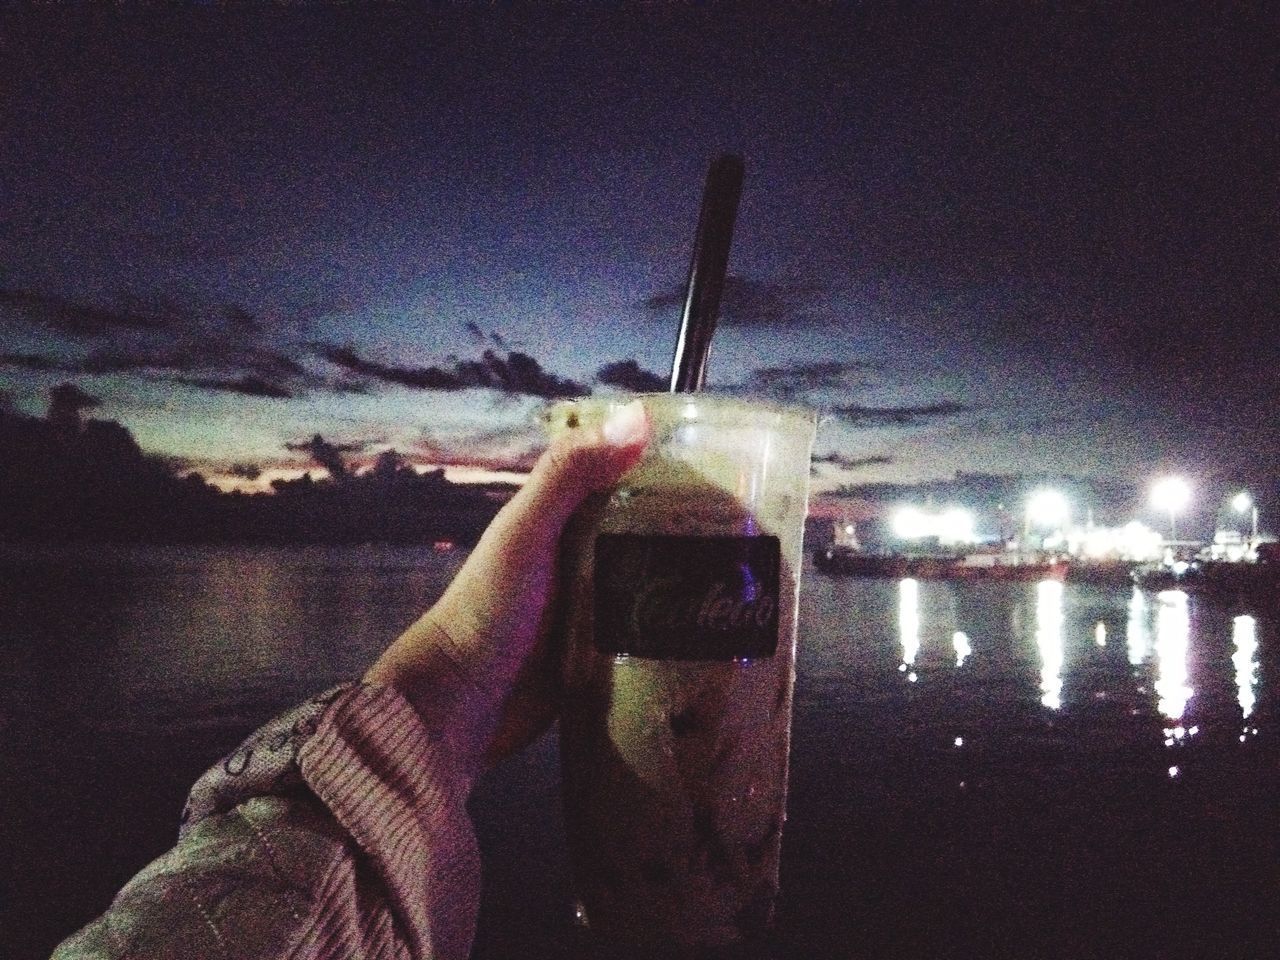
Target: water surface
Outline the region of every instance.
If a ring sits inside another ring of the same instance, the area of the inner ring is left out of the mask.
[[[1052,583],[945,584],[827,578],[809,568],[804,575],[789,818],[784,837],[779,957],[1179,957],[1269,955],[1280,934],[1280,753],[1276,746],[1277,619],[1273,610],[1210,607],[1179,593],[1154,594]],[[209,549],[0,547],[0,939],[15,959],[44,956],[58,940],[99,912],[126,878],[173,842],[183,795],[196,776],[260,722],[309,693],[355,675],[442,590],[463,556],[406,548]],[[548,738],[484,779],[473,804],[487,867],[477,958],[564,956],[571,945],[554,739]]]

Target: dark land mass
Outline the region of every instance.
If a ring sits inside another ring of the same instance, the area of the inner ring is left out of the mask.
[[[441,469],[420,474],[391,450],[383,454],[373,469],[357,476],[343,469],[318,482],[307,475],[295,481],[275,481],[273,494],[223,493],[197,473],[182,475],[163,459],[144,454],[129,430],[114,420],[83,419],[75,397],[59,398],[59,387],[45,419],[0,409],[0,488],[4,493],[0,516],[0,538],[19,541],[82,541],[195,543],[429,543],[443,540],[472,545],[511,491],[449,482]],[[319,449],[331,448],[318,436],[311,442]]]

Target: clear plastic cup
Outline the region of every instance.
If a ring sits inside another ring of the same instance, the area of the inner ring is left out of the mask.
[[[763,935],[772,923],[786,794],[799,580],[815,415],[804,409],[697,394],[642,394],[655,434],[643,459],[611,493],[595,497],[575,516],[565,537],[564,709],[561,724],[564,805],[579,915],[593,942],[656,956],[750,941]],[[612,406],[633,400],[632,396],[558,403],[547,415],[552,434],[600,423]]]

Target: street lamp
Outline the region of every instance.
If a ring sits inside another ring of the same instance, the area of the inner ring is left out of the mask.
[[[1235,496],[1232,501],[1232,507],[1239,514],[1251,513],[1251,542],[1256,542],[1258,535],[1258,508],[1247,491],[1242,491]]]
[[[1188,483],[1180,477],[1169,477],[1157,481],[1153,486],[1151,494],[1152,506],[1169,514],[1171,531],[1170,542],[1176,541],[1176,515],[1186,507],[1191,497],[1191,489]]]

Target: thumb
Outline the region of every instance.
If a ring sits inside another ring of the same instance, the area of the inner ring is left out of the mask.
[[[641,401],[613,405],[601,422],[567,429],[539,459],[525,485],[500,511],[437,606],[441,613],[475,625],[479,632],[520,615],[527,617],[541,608],[549,594],[556,548],[567,519],[591,493],[611,487],[639,460],[651,435],[649,417]]]
[[[639,459],[650,437],[651,427],[647,412],[639,399],[628,403],[612,405],[600,423],[571,427],[557,437],[535,466],[521,496],[513,499],[512,506],[536,526],[547,527],[557,536],[565,521],[590,494],[613,486]]]

